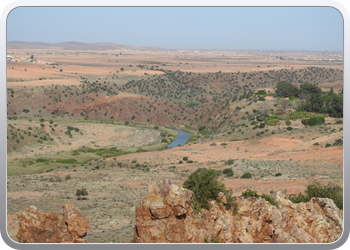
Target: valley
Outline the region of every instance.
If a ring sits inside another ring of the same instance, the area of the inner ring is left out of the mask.
[[[22,48],[9,46],[8,52],[14,59],[7,61],[7,216],[8,233],[13,240],[19,225],[15,214],[33,204],[42,210],[59,211],[63,203],[72,203],[90,219],[91,229],[85,239],[95,243],[130,242],[134,235],[135,209],[146,194],[148,183],[162,179],[170,179],[172,183],[181,186],[191,173],[200,168],[214,169],[227,188],[231,188],[234,196],[239,196],[247,189],[255,190],[259,193],[282,190],[289,194],[298,194],[315,181],[325,184],[332,183],[343,187],[343,111],[339,104],[343,97],[343,68],[342,53],[330,52],[248,51],[208,51],[123,48],[113,50],[45,48]],[[177,135],[176,128],[193,134],[184,145],[167,148]],[[89,191],[86,199],[76,199],[76,189],[85,188]],[[222,171],[229,168],[234,172],[230,177]],[[252,174],[250,178],[241,178],[246,173]],[[297,88],[296,95],[292,95],[293,88]],[[318,100],[319,107],[311,96]]]

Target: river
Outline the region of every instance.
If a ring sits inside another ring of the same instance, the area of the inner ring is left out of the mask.
[[[193,136],[193,134],[180,130],[175,130],[178,132],[178,136],[175,139],[175,140],[171,142],[168,146],[168,148],[176,147],[177,146],[184,145],[187,141],[190,136]]]

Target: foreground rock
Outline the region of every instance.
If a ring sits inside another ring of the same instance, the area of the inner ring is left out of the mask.
[[[67,204],[62,207],[63,211],[63,214],[50,211],[44,212],[40,212],[35,206],[31,206],[18,214],[18,218],[20,226],[17,236],[18,242],[23,243],[89,243],[83,239],[82,239],[90,228],[89,222],[82,212],[75,208],[75,205]]]
[[[328,243],[336,241],[341,235],[343,230],[343,214],[330,199],[313,198],[307,203],[293,204],[284,198],[282,192],[277,192],[273,195],[279,204],[277,208],[262,198],[248,197],[238,197],[236,202],[238,210],[225,210],[223,205],[212,201],[210,211],[204,210],[197,214],[193,213],[191,200],[192,192],[172,184],[167,180],[161,180],[150,185],[148,189],[149,194],[143,198],[141,205],[136,208],[136,224],[134,231],[133,243],[157,243],[161,242],[176,243],[193,243],[216,242],[239,243]]]

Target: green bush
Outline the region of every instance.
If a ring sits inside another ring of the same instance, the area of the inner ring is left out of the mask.
[[[293,194],[289,196],[289,199],[294,203],[307,202],[312,198],[328,198],[333,200],[335,204],[339,209],[343,210],[343,189],[341,186],[331,183],[326,184],[328,185],[322,185],[322,184],[318,182],[314,182],[314,183],[308,186],[306,192],[305,190],[305,195],[301,193],[300,192],[297,196]]]
[[[235,162],[234,161],[233,159],[229,159],[229,160],[225,162],[225,165],[231,165]]]
[[[300,193],[297,195],[293,194],[289,195],[288,199],[289,197],[289,201],[290,200],[294,203],[308,202],[310,199],[310,197],[306,195],[304,195],[301,193]]]
[[[276,177],[282,176],[282,173],[276,173],[275,176]]]
[[[262,198],[269,202],[270,204],[276,206],[278,205],[275,199],[268,195],[264,194],[262,194],[261,197]]]
[[[260,123],[259,128],[264,128],[265,127],[265,123]]]
[[[42,158],[38,158],[36,161],[38,163],[42,163],[47,162],[50,160]]]
[[[343,140],[341,139],[339,139],[335,141],[332,146],[343,146]]]
[[[161,142],[164,143],[168,143],[168,140],[166,139],[162,139]]]
[[[279,120],[277,119],[273,119],[269,117],[268,117],[265,122],[266,124],[267,125],[272,126],[276,126],[278,124]]]
[[[289,131],[294,130],[292,129],[294,128],[290,127],[285,128]]]
[[[242,196],[245,197],[261,197],[256,193],[258,192],[248,189],[246,191],[242,192]]]
[[[246,179],[252,178],[252,174],[247,172],[245,173],[241,176],[241,178]]]
[[[74,159],[59,159],[55,161],[57,162],[56,163],[71,164],[77,163],[78,162]]]
[[[232,177],[234,174],[233,170],[231,168],[227,168],[223,170],[223,174],[224,174],[228,177]]]
[[[184,181],[183,187],[192,191],[193,193],[194,211],[199,212],[201,208],[210,209],[210,205],[209,200],[215,200],[219,201],[219,193],[222,192],[224,193],[227,201],[226,207],[227,209],[231,208],[233,200],[232,196],[232,190],[227,190],[224,185],[217,180],[218,176],[218,172],[217,174],[213,169],[199,168],[189,176],[188,180]]]
[[[305,192],[309,197],[326,198],[332,199],[336,205],[339,209],[343,210],[343,189],[341,186],[330,183],[326,184],[328,185],[323,185],[318,182],[314,182],[313,184],[308,186],[307,190]]]
[[[287,126],[291,125],[291,122],[288,118],[288,121],[287,119],[285,123]]]
[[[318,125],[322,125],[325,121],[324,117],[322,116],[313,116],[308,119],[303,119],[301,122],[305,125],[314,126]]]

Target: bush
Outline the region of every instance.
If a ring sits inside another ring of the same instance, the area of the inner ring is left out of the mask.
[[[164,143],[168,143],[168,140],[166,139],[162,139],[161,142]]]
[[[234,161],[233,159],[229,159],[229,160],[225,162],[225,165],[231,165],[235,162]]]
[[[259,128],[264,128],[265,127],[265,123],[260,123]]]
[[[35,161],[38,163],[48,162],[50,160],[42,158],[39,158]]]
[[[289,199],[294,203],[307,202],[312,198],[328,198],[333,200],[335,204],[339,209],[343,210],[343,189],[341,186],[331,183],[326,184],[328,185],[322,185],[322,184],[318,182],[314,182],[314,183],[308,186],[306,192],[305,190],[305,195],[299,192],[298,196],[297,196],[293,194],[289,196]]]
[[[291,125],[291,122],[288,118],[288,121],[287,119],[285,123],[287,126]]]
[[[262,198],[269,202],[270,204],[276,206],[278,205],[275,199],[268,195],[264,194],[262,194],[261,197]]]
[[[276,177],[282,176],[282,173],[276,173],[275,176]]]
[[[245,173],[240,177],[246,179],[252,178],[252,174],[247,172]]]
[[[218,174],[214,170],[210,169],[203,168],[199,168],[189,176],[188,180],[184,181],[183,187],[192,191],[193,193],[194,211],[199,212],[201,208],[210,209],[210,205],[209,200],[215,200],[219,201],[219,193],[222,192],[225,194],[227,201],[226,208],[229,209],[232,205],[233,200],[231,196],[232,194],[232,190],[227,190],[224,185],[217,180]]]
[[[341,139],[339,139],[335,141],[332,146],[343,146],[343,140]]]
[[[290,127],[285,128],[289,131],[294,130],[292,129],[294,128]]]
[[[232,177],[234,174],[233,170],[231,168],[227,168],[223,170],[223,174],[227,175],[225,176],[228,177]]]
[[[242,192],[242,196],[245,197],[261,197],[256,193],[258,192],[248,189],[246,191]]]
[[[323,185],[318,182],[314,182],[313,184],[308,186],[307,190],[305,192],[309,197],[326,198],[332,199],[336,205],[339,209],[343,210],[343,189],[341,186],[330,183],[329,182],[327,186]]]
[[[79,201],[80,199],[80,197],[83,196],[87,196],[88,194],[88,192],[86,188],[81,188],[83,189],[77,189],[75,194],[78,198]],[[82,198],[85,199],[87,198]]]
[[[334,123],[337,124],[343,124],[343,120],[338,120]]]
[[[322,116],[312,116],[311,118],[307,119],[303,119],[301,122],[305,125],[314,126],[318,125],[322,125],[325,121],[324,117]]]
[[[288,199],[289,197],[289,201],[290,200],[294,203],[308,202],[310,199],[311,198],[306,195],[301,194],[303,193],[299,193],[298,196],[294,194],[289,195]]]

